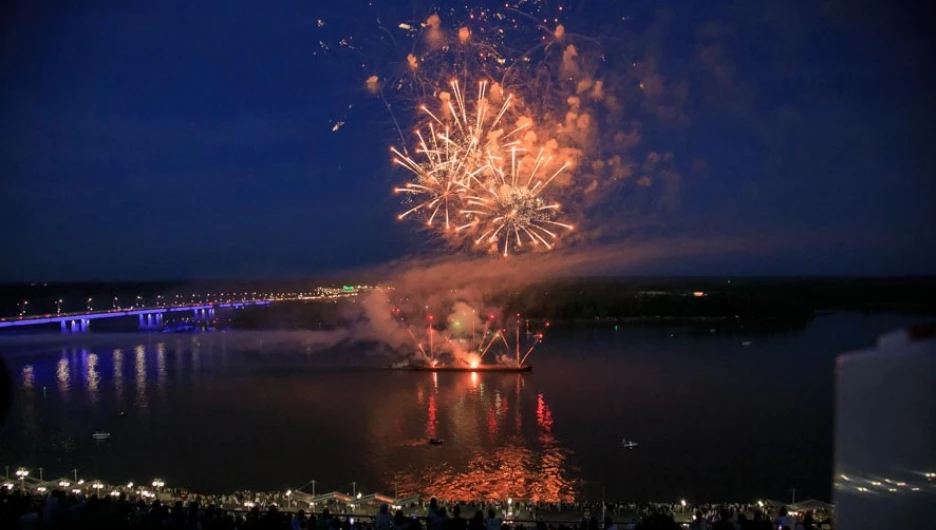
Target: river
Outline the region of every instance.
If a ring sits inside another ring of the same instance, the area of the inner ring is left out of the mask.
[[[46,477],[79,475],[114,482],[147,482],[158,476],[169,485],[205,492],[286,489],[315,480],[317,492],[346,491],[435,494],[447,498],[568,498],[670,501],[787,499],[794,487],[798,498],[829,498],[831,490],[835,357],[844,351],[871,346],[880,333],[921,320],[907,315],[842,313],[817,316],[806,328],[793,332],[751,335],[689,334],[678,328],[607,327],[555,331],[532,357],[532,374],[453,374],[399,373],[376,369],[384,360],[358,357],[326,362],[293,343],[290,333],[236,332],[224,333],[1,337],[0,344],[12,381],[14,400],[8,420],[0,432],[0,464],[42,469]],[[97,427],[113,433],[108,442],[93,442],[89,436]],[[635,449],[621,448],[622,437],[639,442]],[[427,445],[428,438],[443,438],[444,445]]]

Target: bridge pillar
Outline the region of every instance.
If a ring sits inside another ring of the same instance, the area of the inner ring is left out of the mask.
[[[74,320],[73,319],[70,323],[70,329],[72,333],[80,332],[78,321]]]
[[[68,331],[66,321],[62,321],[60,322],[61,332],[63,333],[67,333]]]
[[[146,314],[145,317],[146,328],[149,329],[153,327],[152,316],[151,314]]]
[[[155,315],[156,327],[161,328],[163,327],[162,321],[163,319],[163,314],[161,313],[156,313]]]
[[[81,332],[87,332],[89,327],[90,321],[90,319],[81,319],[80,322],[80,328]]]
[[[208,317],[209,319],[213,319],[214,318],[215,310],[213,307],[208,309]]]

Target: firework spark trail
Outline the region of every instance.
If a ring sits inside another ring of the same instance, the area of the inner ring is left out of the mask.
[[[496,341],[496,339],[500,336],[500,332],[495,332],[488,343],[481,351],[480,355],[482,359],[487,352],[490,348]]]
[[[411,327],[408,327],[407,330],[414,343],[423,355],[424,357],[428,357],[422,345],[416,338],[414,333],[413,332]]]

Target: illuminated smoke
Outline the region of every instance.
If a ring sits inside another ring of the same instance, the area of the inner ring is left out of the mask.
[[[368,77],[365,83],[366,88],[371,94],[375,94],[379,92],[380,88],[379,79],[377,75],[373,75]]]

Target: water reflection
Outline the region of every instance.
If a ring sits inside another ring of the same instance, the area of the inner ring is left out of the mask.
[[[165,343],[161,342],[156,344],[157,385],[157,389],[161,398],[165,398],[167,373],[166,366],[166,352]]]
[[[143,345],[137,345],[134,350],[135,358],[134,366],[135,376],[136,400],[135,398],[136,407],[144,411],[148,408],[148,398],[146,390],[146,362],[145,349]]]
[[[537,422],[541,430],[543,436],[550,435],[553,423],[552,415],[551,411],[546,403],[542,393],[537,395],[537,408],[536,410]]]
[[[87,359],[85,377],[87,389],[89,395],[89,399],[92,405],[97,404],[99,397],[100,374],[97,369],[98,361],[98,355],[94,353],[87,354]]]
[[[56,366],[56,377],[58,390],[63,396],[67,395],[70,389],[70,381],[69,360],[64,349],[62,351],[62,356]]]
[[[22,368],[21,374],[22,376],[22,385],[24,389],[30,389],[34,388],[35,380],[34,373],[34,369],[32,365],[27,365]]]
[[[113,373],[115,392],[118,403],[122,405],[124,388],[123,373],[123,351],[118,348],[113,350],[112,356],[113,362]]]
[[[441,377],[437,374],[417,382],[408,392],[410,401],[423,411],[426,437],[445,439],[445,446],[427,449],[428,445],[405,441],[398,446],[399,460],[409,462],[409,468],[391,470],[390,475],[401,496],[414,494],[452,499],[478,499],[503,501],[510,497],[525,498],[538,502],[553,502],[573,499],[578,482],[570,476],[575,472],[568,463],[568,452],[552,434],[553,418],[544,394],[531,392],[521,377],[470,373]],[[398,436],[408,422],[405,416],[411,408],[387,399],[393,408],[392,415],[404,415],[392,422],[393,432],[380,432],[380,438]],[[496,390],[486,396],[478,390],[486,383]],[[530,422],[523,421],[525,415],[531,415]]]
[[[437,438],[437,419],[436,415],[437,411],[435,395],[430,395],[429,400],[428,407],[427,430],[427,434],[428,438],[433,439]]]
[[[36,432],[37,426],[37,420],[34,366],[30,365],[25,365],[21,371],[23,391],[22,398],[22,419],[24,432],[28,435],[32,435]]]
[[[191,354],[192,372],[193,376],[198,374],[200,370],[200,366],[201,362],[200,357],[200,346],[198,343],[194,343],[191,349],[190,356]],[[182,352],[181,348],[176,347],[175,352]]]

